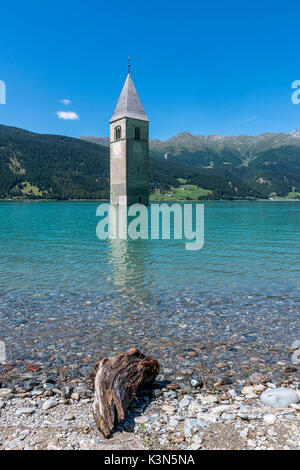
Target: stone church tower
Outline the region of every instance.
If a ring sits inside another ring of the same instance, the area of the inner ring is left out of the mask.
[[[149,199],[149,122],[137,93],[129,71],[126,80],[112,117],[110,121],[110,201],[112,205],[131,205],[137,203],[148,205]]]

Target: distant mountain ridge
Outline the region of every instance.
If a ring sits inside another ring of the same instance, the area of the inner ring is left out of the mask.
[[[150,191],[153,197],[160,200],[177,197],[202,199],[255,198],[266,198],[274,195],[283,196],[300,194],[300,131],[295,131],[289,134],[265,134],[256,137],[250,136],[224,137],[215,135],[211,136],[199,136],[184,132],[165,141],[150,140]],[[56,135],[43,135],[12,127],[0,125],[0,199],[26,198],[31,199],[109,199],[109,138],[87,137],[79,139]]]
[[[300,188],[300,130],[296,130],[289,133],[266,133],[256,136],[247,135],[229,136],[209,135],[205,136],[192,134],[186,131],[176,135],[165,141],[157,140],[150,140],[150,155],[155,158],[179,164],[186,167],[200,170],[217,171],[225,176],[231,175],[239,179],[265,197],[272,195],[284,196],[293,191],[298,192]],[[109,145],[109,138],[82,137],[82,139],[98,143]],[[268,163],[269,158],[273,162]]]
[[[175,147],[177,151],[181,148],[192,150],[199,150],[208,149],[218,151],[227,148],[239,152],[243,157],[255,154],[268,149],[279,147],[285,145],[300,145],[300,130],[296,130],[289,133],[265,133],[255,136],[244,134],[236,136],[221,136],[216,134],[208,135],[200,135],[192,134],[186,131],[178,134],[164,141],[159,139],[150,139],[150,149],[151,151],[160,153],[170,148]],[[79,138],[93,143],[97,143],[105,146],[109,146],[109,137],[84,136]]]

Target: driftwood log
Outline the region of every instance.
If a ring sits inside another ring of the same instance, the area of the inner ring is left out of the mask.
[[[126,352],[109,358],[103,358],[99,361],[95,377],[95,393],[93,407],[94,417],[99,428],[105,437],[109,437],[116,423],[118,423],[123,420],[127,409],[135,397],[137,389],[146,383],[152,382],[155,378],[159,371],[159,365],[158,360],[143,354],[137,349],[133,348]]]

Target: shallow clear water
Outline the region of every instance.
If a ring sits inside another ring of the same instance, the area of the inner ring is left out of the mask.
[[[40,202],[24,203],[4,202],[0,204],[0,289],[2,293],[15,290],[33,293],[49,292],[110,294],[117,291],[141,294],[185,291],[190,290],[195,293],[208,292],[236,293],[241,292],[292,295],[300,291],[300,204],[296,202],[224,202],[205,202],[205,244],[203,249],[198,251],[188,251],[184,249],[184,241],[179,240],[101,241],[96,237],[96,226],[99,219],[96,215],[97,202]]]
[[[99,358],[99,354],[108,354],[135,346],[158,357],[163,365],[171,370],[170,378],[175,379],[179,368],[189,367],[197,374],[212,373],[221,361],[225,364],[224,371],[245,372],[250,366],[278,368],[281,360],[289,361],[290,353],[288,347],[294,339],[299,339],[300,319],[299,299],[300,287],[300,202],[205,202],[205,247],[198,251],[186,251],[184,240],[100,241],[96,235],[96,227],[99,220],[96,216],[97,202],[0,202],[0,338],[6,341],[8,359],[14,360],[23,371],[25,361],[39,361],[46,367],[69,365],[82,371],[81,358],[88,356],[91,363]],[[193,359],[185,355],[192,349],[200,354]]]

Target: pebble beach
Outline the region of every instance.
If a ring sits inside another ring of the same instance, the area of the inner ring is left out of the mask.
[[[300,444],[300,398],[299,381],[287,378],[282,385],[266,382],[271,378],[255,373],[248,378],[247,385],[242,380],[237,384],[229,384],[225,376],[223,382],[215,385],[215,390],[210,390],[203,384],[194,380],[189,390],[174,383],[155,382],[151,389],[145,389],[140,392],[128,411],[124,422],[118,425],[110,438],[105,439],[95,425],[91,407],[93,395],[88,382],[72,382],[62,387],[40,375],[27,374],[27,380],[22,387],[10,388],[0,388],[0,449],[11,450],[110,450],[173,449],[182,450],[250,449],[263,450],[270,449],[296,450]]]

